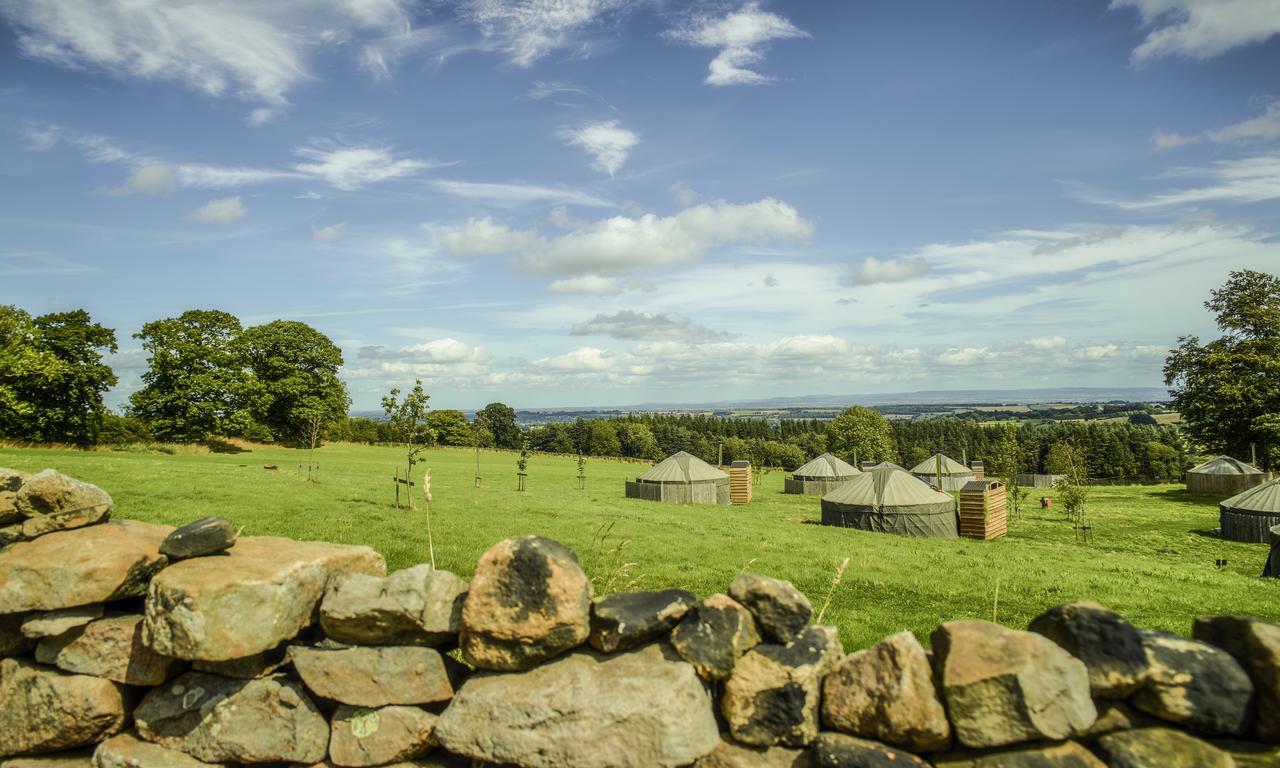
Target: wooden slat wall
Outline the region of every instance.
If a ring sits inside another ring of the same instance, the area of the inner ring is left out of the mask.
[[[961,490],[959,499],[960,534],[964,537],[980,540],[987,540],[1007,535],[1007,513],[1005,487],[1001,482],[987,482],[984,490]]]
[[[1186,476],[1186,488],[1188,492],[1202,494],[1217,494],[1225,496],[1231,496],[1239,493],[1261,484],[1269,479],[1267,474],[1242,475],[1216,475],[1192,473],[1188,472]]]
[[[752,499],[752,470],[749,465],[744,467],[733,467],[729,468],[730,480],[730,500],[732,504],[737,505],[750,503]]]

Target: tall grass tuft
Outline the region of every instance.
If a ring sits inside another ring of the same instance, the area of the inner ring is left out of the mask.
[[[815,620],[815,624],[821,624],[826,612],[830,605],[836,590],[841,582],[846,571],[850,563],[850,558],[846,556],[837,568],[830,585],[827,595],[821,608]]]

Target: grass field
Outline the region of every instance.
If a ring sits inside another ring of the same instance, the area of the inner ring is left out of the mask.
[[[505,453],[482,453],[483,488],[474,489],[475,454],[467,450],[434,449],[424,463],[432,469],[435,550],[438,566],[469,575],[478,556],[498,539],[537,533],[574,547],[600,592],[634,588],[683,587],[703,596],[722,590],[744,568],[791,580],[821,606],[838,563],[847,556],[851,563],[826,613],[849,649],[866,646],[892,632],[909,628],[925,641],[938,622],[965,617],[992,618],[1019,628],[1048,606],[1087,597],[1121,611],[1141,626],[1188,633],[1193,617],[1208,613],[1242,613],[1280,620],[1280,581],[1257,579],[1267,547],[1218,541],[1208,533],[1218,523],[1215,499],[1190,496],[1176,486],[1098,487],[1088,505],[1097,540],[1088,546],[1075,545],[1071,526],[1058,511],[1025,510],[1006,538],[992,542],[921,540],[818,526],[819,499],[781,494],[782,472],[767,474],[756,488],[756,501],[745,507],[680,507],[622,498],[622,482],[642,470],[640,465],[589,459],[587,490],[578,491],[574,458],[535,456],[530,461],[527,493],[515,492],[515,456]],[[92,452],[0,448],[0,465],[31,471],[52,467],[105,487],[116,500],[116,516],[175,525],[216,513],[244,526],[244,535],[277,535],[370,545],[385,555],[392,570],[427,559],[425,515],[393,508],[392,470],[404,456],[394,448],[338,445],[319,449],[320,482],[306,482],[296,471],[306,452],[267,448],[239,454]],[[1229,561],[1225,570],[1214,566],[1219,557]]]

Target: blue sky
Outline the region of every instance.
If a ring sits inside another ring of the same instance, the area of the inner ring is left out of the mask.
[[[224,308],[251,324],[285,317],[312,323],[342,346],[355,408],[373,408],[388,387],[423,379],[436,407],[612,405],[819,393],[849,394],[920,389],[1159,385],[1162,356],[1181,334],[1214,331],[1200,303],[1233,267],[1280,270],[1280,0],[1059,0],[1055,2],[626,2],[622,0],[58,0],[0,0],[0,301],[37,313],[83,307],[120,335],[118,404],[136,387],[146,359],[131,336],[145,322],[195,308]]]

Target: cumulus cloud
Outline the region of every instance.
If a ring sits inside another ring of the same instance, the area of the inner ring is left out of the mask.
[[[1280,17],[1274,0],[1112,0],[1111,8],[1131,8],[1139,12],[1144,26],[1151,29],[1145,40],[1133,52],[1133,61],[1139,64],[1167,56],[1180,56],[1196,59],[1209,59],[1241,46],[1263,42],[1280,32]]]
[[[648,313],[629,310],[622,310],[613,314],[599,314],[587,321],[574,324],[570,331],[570,336],[604,335],[617,339],[635,340],[682,339],[697,341],[722,340],[732,338],[731,334],[714,331],[683,316],[664,313]]]
[[[555,202],[579,205],[586,207],[615,207],[612,203],[597,197],[574,190],[515,182],[509,183],[491,183],[441,179],[431,182],[435,188],[445,193],[462,198],[482,200],[498,204],[513,204]]]
[[[342,234],[345,227],[345,222],[338,223],[313,229],[312,234],[314,240],[321,241],[332,241],[338,239]]]
[[[493,47],[507,57],[512,64],[521,67],[529,67],[552,51],[576,44],[580,34],[592,28],[608,13],[626,7],[626,0],[463,0],[457,11],[462,19],[478,26]]]
[[[882,283],[903,282],[923,275],[929,271],[929,264],[922,258],[906,258],[895,260],[881,260],[874,257],[868,257],[848,277],[849,285],[862,286]]]
[[[248,212],[238,196],[212,200],[192,213],[191,218],[197,221],[212,223],[228,223],[243,217]]]
[[[488,255],[516,252],[531,246],[538,240],[536,233],[514,230],[504,225],[498,224],[488,217],[470,219],[460,227],[443,232],[440,236],[441,243],[451,254],[465,256]]]
[[[481,362],[487,359],[487,355],[482,348],[470,345],[453,338],[443,338],[395,349],[372,345],[363,347],[358,350],[359,359],[385,361],[402,361],[422,364],[445,365]]]
[[[719,49],[719,53],[710,63],[706,83],[715,86],[742,85],[757,85],[771,82],[772,78],[763,75],[750,68],[763,60],[768,44],[773,40],[801,38],[810,36],[786,19],[776,14],[761,10],[758,3],[750,2],[722,17],[699,16],[667,32],[668,38],[699,47]]]
[[[163,163],[155,163],[140,166],[130,174],[122,185],[108,190],[109,194],[122,195],[137,193],[146,194],[159,194],[174,191],[178,185],[178,176],[174,167]]]
[[[558,134],[566,143],[582,148],[594,158],[593,167],[613,177],[625,162],[632,147],[639,143],[639,135],[632,131],[622,127],[617,120],[587,123],[576,127],[561,129]]]
[[[655,289],[651,282],[635,280],[624,280],[614,277],[607,277],[590,274],[552,281],[548,289],[556,293],[612,296],[631,291],[651,291]]]
[[[1247,157],[1219,161],[1207,167],[1188,167],[1174,169],[1164,174],[1164,178],[1194,178],[1203,180],[1199,185],[1157,193],[1145,198],[1125,198],[1089,190],[1077,190],[1075,196],[1082,201],[1124,210],[1143,210],[1209,203],[1257,203],[1280,198],[1280,152],[1270,152]]]

